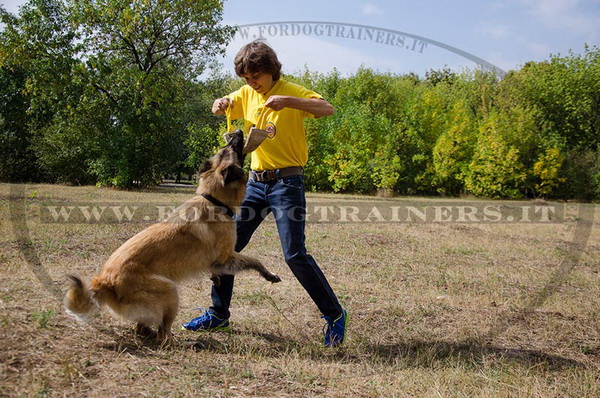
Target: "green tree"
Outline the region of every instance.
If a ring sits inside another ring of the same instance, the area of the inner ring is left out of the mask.
[[[425,78],[425,82],[431,86],[435,86],[441,83],[451,85],[457,82],[459,76],[449,68],[446,67],[438,70],[429,69],[431,70],[426,71]]]
[[[219,24],[222,17],[222,2],[215,0],[140,0],[132,1],[110,0],[31,0],[22,8],[19,18],[3,12],[2,20],[6,25],[0,50],[1,64],[21,66],[28,72],[27,93],[30,98],[34,121],[29,125],[35,137],[34,147],[41,163],[54,178],[76,182],[86,182],[95,177],[100,183],[122,187],[143,186],[157,182],[163,174],[182,162],[182,154],[189,132],[188,125],[202,112],[190,105],[197,104],[192,95],[199,93],[196,79],[215,55],[221,53],[234,30]]]
[[[367,68],[360,68],[355,76],[343,79],[336,70],[326,75],[305,72],[300,78],[301,83],[318,91],[328,99],[336,109],[336,114],[332,117],[310,120],[307,124],[307,135],[310,153],[307,169],[307,185],[314,189],[341,191],[354,190],[360,192],[371,192],[376,189],[393,190],[401,177],[402,163],[397,151],[401,144],[400,130],[395,125],[405,117],[398,109],[404,107],[410,101],[404,100],[412,89],[413,83],[408,83],[390,74],[379,74]]]
[[[148,185],[156,182],[175,164],[181,162],[181,151],[188,134],[188,124],[192,122],[194,116],[187,105],[193,99],[190,94],[196,92],[189,83],[204,70],[208,61],[221,52],[233,33],[232,28],[219,25],[222,15],[222,2],[214,0],[179,0],[175,1],[155,0],[123,1],[73,0],[72,9],[86,48],[87,77],[92,85],[107,101],[112,110],[113,128],[105,134],[111,135],[99,141],[112,143],[102,147],[94,168],[101,182],[119,186]],[[119,151],[114,151],[113,142],[119,142]]]
[[[380,115],[373,117],[365,105],[354,103],[342,108],[334,116],[334,129],[331,133],[330,141],[335,144],[332,152],[325,156],[324,164],[328,166],[329,171],[328,176],[334,192],[345,191],[364,192],[372,192],[376,187],[373,179],[375,162],[375,155],[389,126],[384,116]]]
[[[40,179],[40,171],[36,161],[36,157],[31,147],[32,136],[28,128],[29,118],[27,111],[30,101],[24,93],[26,78],[26,72],[20,68],[10,69],[6,67],[0,67],[0,151],[1,155],[0,162],[0,181],[28,181]]]
[[[435,184],[440,192],[453,195],[460,193],[464,187],[464,181],[467,174],[477,140],[477,123],[474,119],[472,113],[464,100],[458,100],[448,112],[447,117],[447,127],[444,132],[440,135],[433,149],[433,163],[435,171]]]
[[[58,111],[73,107],[79,102],[81,87],[77,85],[77,69],[80,64],[75,57],[79,48],[74,30],[70,26],[67,13],[63,3],[59,1],[43,0],[31,0],[21,7],[19,18],[0,9],[0,21],[5,24],[4,30],[0,32],[0,65],[6,71],[24,74],[25,83],[20,92],[29,106],[22,115],[12,114],[11,119],[21,122],[17,140],[28,146],[25,150],[30,156],[25,156],[30,167],[37,167],[38,162],[46,176],[86,167],[76,157],[65,160],[66,168],[62,170],[53,169],[59,162],[45,163],[45,159],[52,157],[53,153],[47,153],[47,158],[41,160],[38,145],[43,139],[44,131],[56,131],[48,126],[55,124]],[[58,142],[56,147],[63,146]],[[23,177],[30,178],[26,173]],[[12,178],[12,180],[24,178]]]
[[[518,71],[512,74],[502,82],[502,87],[510,86],[514,88],[507,94],[513,97],[513,101],[533,107],[540,110],[543,124],[546,129],[564,138],[567,148],[596,149],[599,141],[598,134],[600,130],[600,48],[586,48],[585,53],[581,55],[571,53],[567,56],[552,56],[549,61],[527,63]]]
[[[539,179],[539,181],[535,186],[536,193],[540,195],[547,196],[551,194],[562,184],[566,182],[565,178],[560,176],[561,167],[564,161],[564,156],[558,146],[548,148],[543,152],[542,152],[533,166],[533,175]]]
[[[465,178],[465,188],[477,196],[496,198],[506,197],[513,198],[519,198],[523,196],[522,189],[527,177],[527,173],[522,161],[521,154],[518,148],[511,144],[503,132],[506,126],[498,115],[493,113],[485,120],[480,128],[474,153]]]
[[[433,150],[441,134],[447,127],[447,119],[446,114],[448,105],[446,88],[445,84],[439,84],[433,88],[424,88],[421,94],[406,110],[408,130],[407,135],[409,141],[407,146],[412,147],[413,156],[409,160],[411,164],[406,169],[412,171],[411,179],[414,184],[415,192],[421,193],[432,194],[436,192],[435,169],[433,158]]]

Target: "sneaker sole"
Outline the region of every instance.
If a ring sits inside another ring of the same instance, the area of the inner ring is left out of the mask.
[[[344,344],[347,339],[347,335],[349,319],[350,317],[347,311],[345,310],[344,309],[345,317],[344,332],[344,337],[340,343],[336,346],[340,346]]]
[[[232,330],[231,326],[219,327],[212,328],[208,329],[198,328],[200,329],[194,330],[188,329],[181,325],[181,329],[186,331],[193,332],[229,332]]]

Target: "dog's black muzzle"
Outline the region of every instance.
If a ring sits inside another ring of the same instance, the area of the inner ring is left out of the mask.
[[[239,166],[243,168],[243,164],[245,156],[243,153],[244,143],[244,136],[242,130],[237,129],[232,136],[231,140],[228,142],[228,146],[232,147],[236,154],[237,154]]]

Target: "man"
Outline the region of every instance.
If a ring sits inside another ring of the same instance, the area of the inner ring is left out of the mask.
[[[243,47],[238,53],[234,61],[236,74],[246,80],[246,85],[225,97],[216,99],[211,110],[216,115],[223,115],[227,111],[232,119],[244,118],[247,130],[253,125],[269,132],[268,138],[252,153],[251,167],[245,199],[242,204],[242,211],[237,220],[237,241],[235,250],[239,252],[246,246],[254,232],[271,210],[274,214],[286,263],[318,307],[327,323],[324,340],[325,347],[341,346],[345,339],[348,315],[342,307],[324,275],[312,256],[307,253],[304,236],[306,205],[302,166],[306,164],[308,157],[307,145],[303,125],[304,118],[328,116],[334,113],[333,107],[318,94],[299,85],[287,82],[281,78],[281,65],[273,49],[264,42],[254,41]],[[186,330],[229,330],[230,304],[233,290],[234,276],[222,274],[219,286],[212,286],[213,306],[201,316],[183,325]]]

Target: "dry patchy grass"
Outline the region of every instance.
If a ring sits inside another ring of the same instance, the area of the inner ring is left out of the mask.
[[[469,397],[473,396],[590,397],[600,395],[600,296],[598,214],[585,245],[574,246],[569,244],[585,220],[578,219],[556,224],[359,223],[308,223],[307,244],[351,315],[349,341],[342,349],[323,349],[319,314],[283,261],[274,223],[264,223],[255,235],[246,252],[262,259],[267,267],[282,276],[283,282],[272,286],[253,273],[238,276],[232,309],[233,333],[194,334],[176,330],[179,346],[165,349],[133,336],[132,326],[109,315],[107,311],[87,325],[76,323],[63,312],[60,301],[67,271],[90,277],[97,271],[113,250],[146,225],[142,223],[58,224],[42,222],[39,208],[52,204],[152,202],[177,205],[191,196],[192,190],[155,189],[143,192],[127,192],[89,187],[67,187],[47,185],[0,186],[0,396],[84,396],[93,397],[168,396],[324,396],[333,397],[362,396]],[[210,282],[207,277],[181,286],[181,307],[177,322],[182,323],[199,314],[195,307],[210,305]],[[309,200],[343,203],[357,198],[331,195],[309,195]]]

